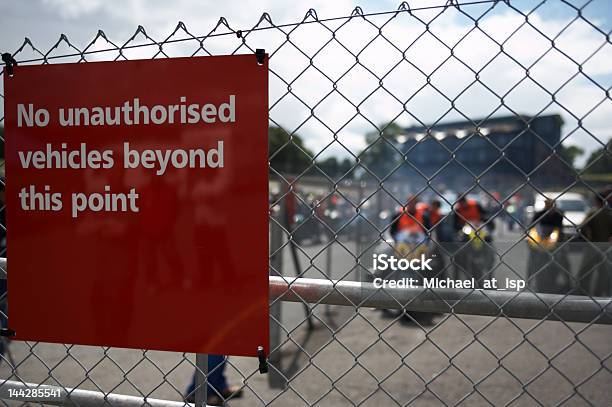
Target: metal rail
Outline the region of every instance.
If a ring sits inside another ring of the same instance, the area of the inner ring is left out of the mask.
[[[271,276],[270,281],[270,298],[286,301],[379,308],[400,309],[439,313],[448,313],[532,319],[562,320],[568,322],[612,324],[612,298],[595,298],[571,295],[539,294],[534,293],[487,290],[450,289],[398,288],[376,288],[374,284],[349,281],[337,281],[320,279],[277,277]]]
[[[270,299],[290,302],[323,304],[380,308],[439,313],[448,313],[541,320],[561,320],[567,322],[606,324],[612,324],[612,298],[537,293],[488,290],[454,289],[396,288],[376,288],[372,283],[318,279],[269,276]],[[7,271],[6,258],[0,258],[0,269]],[[6,277],[4,273],[0,273],[0,279]]]

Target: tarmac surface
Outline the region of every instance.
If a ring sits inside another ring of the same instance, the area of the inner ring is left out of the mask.
[[[454,405],[461,402],[467,405],[556,405],[563,402],[570,406],[594,405],[603,406],[612,404],[612,360],[612,326],[577,324],[469,316],[438,316],[436,326],[422,327],[384,318],[378,310],[360,309],[358,314],[348,307],[333,307],[331,318],[322,317],[309,338],[301,328],[290,334],[292,341],[283,346],[283,368],[289,368],[297,354],[297,368],[285,390],[269,388],[268,376],[257,373],[257,361],[253,358],[232,357],[226,371],[230,383],[245,385],[244,398],[227,403],[234,406],[272,405],[277,406],[345,406],[353,405],[376,406],[415,405],[419,406]],[[193,371],[194,356],[177,353],[115,349],[105,350],[95,347],[40,344],[33,346],[34,355],[27,357],[28,345],[15,342],[10,345],[13,356],[18,363],[19,376],[25,381],[52,384],[133,395],[143,394],[153,398],[179,400]],[[0,377],[9,379],[10,373],[5,362],[0,368]],[[323,323],[335,330],[334,335]]]
[[[227,402],[232,406],[270,405],[275,406],[375,406],[500,405],[529,406],[533,405],[604,406],[612,405],[612,326],[532,320],[455,315],[437,315],[433,324],[421,326],[402,317],[392,318],[375,309],[313,305],[313,330],[308,331],[303,304],[283,303],[281,319],[283,326],[280,337],[281,369],[289,380],[285,386],[274,365],[268,375],[258,374],[256,358],[231,357],[226,371],[230,384],[244,384],[244,397]],[[194,354],[16,342],[10,343],[11,355],[17,364],[18,377],[27,382],[42,383],[179,401],[193,373]],[[355,278],[354,242],[346,241],[343,247],[335,244],[330,259],[333,279]],[[328,260],[322,245],[312,245],[299,256],[304,277],[323,278]],[[504,263],[498,266],[496,276],[525,274],[526,247],[508,248]],[[284,275],[295,276],[292,260],[286,250],[283,261]],[[0,365],[0,378],[16,380],[5,362]],[[513,236],[508,235],[497,244],[512,246]],[[283,388],[270,388],[270,381],[274,381]]]

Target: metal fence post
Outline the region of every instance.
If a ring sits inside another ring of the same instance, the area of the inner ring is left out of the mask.
[[[327,251],[326,256],[326,268],[325,273],[328,279],[332,281],[332,250],[333,242],[328,242],[329,244],[326,251]],[[329,304],[325,304],[324,313],[324,315],[328,317],[331,315],[331,311],[330,306]]]
[[[282,362],[281,353],[279,347],[281,343],[281,329],[280,327],[282,315],[281,301],[277,301],[270,306],[270,353],[268,361],[272,367],[268,373],[268,383],[271,388],[279,389],[286,387],[286,379],[282,373]],[[271,252],[269,276],[283,276],[283,252],[282,248],[283,240],[283,232],[281,227],[277,222],[270,221],[270,254]],[[277,216],[277,221],[280,222],[285,218],[285,205],[280,204]]]
[[[208,369],[208,354],[196,354],[196,377],[195,400],[195,407],[206,407],[207,401],[207,387],[208,379],[207,381]]]
[[[358,212],[359,216],[355,218],[357,223],[356,226],[356,232],[355,236],[356,244],[356,260],[357,264],[355,270],[355,274],[354,281],[361,281],[361,274],[362,242],[363,237],[362,235],[363,231],[362,224],[365,220],[364,219],[360,219],[361,215],[362,207],[361,209],[364,193],[364,189],[366,185],[364,180],[360,180],[358,183]]]

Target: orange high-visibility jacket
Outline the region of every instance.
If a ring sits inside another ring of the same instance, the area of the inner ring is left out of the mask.
[[[433,227],[439,223],[441,219],[441,214],[439,210],[440,209],[430,209],[429,214],[429,220],[432,226]]]
[[[398,229],[400,231],[424,231],[424,208],[417,208],[414,213],[409,213],[406,209],[402,210],[402,214],[399,220]]]
[[[460,224],[465,224],[467,221],[471,224],[479,223],[481,221],[482,215],[478,205],[477,201],[472,199],[468,199],[465,205],[457,207],[456,212],[459,217],[458,220]]]

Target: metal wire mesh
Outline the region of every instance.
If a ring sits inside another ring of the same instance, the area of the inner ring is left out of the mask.
[[[82,48],[63,35],[47,52],[28,39],[12,54],[21,65],[246,53],[264,47],[270,56],[270,275],[370,283],[372,254],[398,250],[391,238],[394,226],[406,213],[407,195],[416,202],[438,200],[445,210],[434,223],[407,213],[427,232],[432,254],[442,259],[435,271],[437,276],[526,279],[526,293],[555,292],[560,305],[569,295],[583,295],[586,302],[610,297],[611,243],[593,240],[593,222],[603,222],[610,209],[611,146],[605,125],[611,109],[610,86],[612,49],[609,28],[591,12],[596,2],[528,2],[486,0],[412,8],[405,1],[394,11],[367,14],[359,6],[346,16],[322,19],[311,9],[299,23],[277,24],[265,13],[252,28],[237,28],[223,17],[207,34],[196,34],[181,22],[166,38],[153,39],[142,26],[125,42],[113,42],[102,30]],[[402,405],[608,405],[612,400],[610,326],[597,324],[612,312],[607,305],[587,323],[567,322],[550,307],[549,317],[534,321],[507,317],[502,310],[494,317],[456,314],[453,307],[473,300],[474,289],[459,291],[460,297],[451,305],[433,288],[421,292],[450,307],[445,314],[418,313],[420,294],[408,302],[396,300],[398,312],[361,307],[373,293],[365,288],[359,301],[346,297],[347,306],[330,306],[325,299],[288,304],[281,297],[271,299],[272,348],[270,377],[258,375],[256,361],[243,358],[226,358],[226,372],[231,382],[239,382],[245,394],[241,399],[215,394],[230,405]],[[0,368],[3,379],[180,401],[195,368],[193,355],[67,345],[10,342]],[[537,204],[553,190],[558,202],[574,193],[598,197],[601,204],[579,220],[566,214],[564,227],[571,232],[529,270],[527,258],[543,244],[530,236]],[[461,195],[487,202],[487,217],[481,226],[459,216],[455,207]],[[478,233],[495,225],[494,240],[472,238],[459,242],[440,231],[455,230],[458,222]],[[591,158],[578,170],[567,150],[569,143],[591,149]],[[566,16],[551,23],[545,19],[550,6],[561,7]],[[486,257],[488,266],[477,277],[475,260]],[[479,255],[472,251],[473,241],[481,241]],[[518,292],[507,302],[520,301]]]

